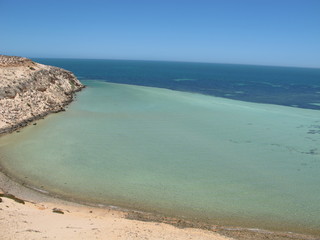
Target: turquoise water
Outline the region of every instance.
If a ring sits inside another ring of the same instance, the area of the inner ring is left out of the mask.
[[[320,225],[320,213],[319,209],[320,195],[320,124],[319,111],[313,110],[265,104],[250,103],[203,95],[157,88],[92,81],[84,81],[88,86],[70,106],[66,112],[52,115],[41,121],[35,126],[30,126],[17,133],[0,138],[1,165],[8,173],[33,186],[76,200],[160,213],[168,215],[204,220],[216,224],[262,228],[277,230],[319,233]]]

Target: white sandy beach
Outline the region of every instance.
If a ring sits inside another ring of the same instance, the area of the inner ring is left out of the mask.
[[[26,201],[25,204],[19,203],[11,199],[5,197],[1,197],[2,201],[0,204],[0,228],[1,234],[0,239],[10,239],[14,240],[21,239],[113,239],[199,239],[224,240],[231,239],[210,231],[189,228],[181,229],[164,223],[150,222],[145,222],[134,220],[125,219],[125,214],[115,210],[107,209],[102,209],[74,204],[67,204],[51,202],[32,202]],[[56,208],[62,210],[64,214],[56,213],[52,211]]]

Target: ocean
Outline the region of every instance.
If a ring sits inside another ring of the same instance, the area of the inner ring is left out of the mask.
[[[0,164],[8,174],[30,186],[76,201],[143,211],[222,225],[294,232],[320,234],[320,86],[320,69],[196,63],[139,61],[52,59],[34,59],[41,63],[62,67],[71,71],[87,86],[65,112],[49,116],[44,120],[25,128],[21,132],[5,136],[0,139]]]
[[[274,104],[304,108],[320,110],[320,69],[309,68],[279,67],[225,64],[199,63],[178,62],[148,61],[108,60],[61,59],[33,59],[37,62],[60,67],[73,71],[79,79],[92,79],[110,82],[164,88],[181,91],[192,92],[250,102]]]

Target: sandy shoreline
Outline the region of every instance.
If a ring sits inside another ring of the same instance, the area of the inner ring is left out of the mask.
[[[264,239],[287,240],[291,239],[310,240],[320,240],[318,237],[299,234],[275,232],[253,229],[245,229],[233,227],[225,227],[198,223],[188,222],[184,220],[157,216],[153,214],[122,210],[105,207],[101,208],[68,201],[39,192],[22,185],[12,180],[2,172],[0,172],[0,221],[1,239],[101,239],[201,239],[224,240],[236,239],[243,240],[260,240]],[[11,196],[6,194],[13,195],[16,201]]]
[[[135,220],[130,220],[126,218],[127,213],[109,208],[104,208],[92,207],[62,200],[45,195],[27,188],[13,181],[0,172],[0,191],[1,195],[0,208],[0,217],[1,235],[0,239],[41,239],[45,238],[50,239],[212,239],[221,240],[232,239],[220,235],[212,231],[192,228],[178,228],[171,225],[157,222],[147,222]],[[3,194],[9,192],[19,199],[23,199],[25,203],[18,202]],[[60,211],[64,214],[59,213]]]

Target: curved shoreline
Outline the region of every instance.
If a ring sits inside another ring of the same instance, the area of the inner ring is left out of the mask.
[[[191,221],[179,218],[168,217],[158,214],[132,210],[117,207],[117,206],[93,204],[82,202],[76,202],[71,199],[67,199],[60,196],[54,195],[49,192],[24,184],[9,176],[0,168],[0,192],[11,195],[26,202],[36,205],[45,203],[56,206],[55,209],[65,209],[69,208],[90,209],[90,211],[104,211],[108,213],[114,214],[121,218],[139,222],[142,224],[146,222],[156,223],[160,224],[171,225],[180,229],[200,229],[206,232],[212,233],[213,235],[211,239],[216,239],[215,237],[225,236],[221,239],[256,240],[261,240],[270,239],[289,240],[299,239],[300,240],[320,240],[317,236],[303,234],[290,232],[275,232],[267,230],[254,228],[246,228],[231,226],[219,226],[201,222]]]
[[[27,188],[9,179],[0,172],[0,182],[5,181],[7,186],[10,186],[10,191],[16,194],[19,198],[9,194],[2,194],[0,188],[0,222],[2,226],[6,226],[2,231],[2,237],[6,239],[41,239],[45,238],[50,239],[107,239],[122,239],[130,237],[130,239],[159,239],[160,237],[166,239],[186,239],[186,238],[207,240],[211,239],[216,240],[226,240],[230,239],[213,232],[208,232],[203,230],[191,229],[180,229],[166,224],[150,222],[144,222],[126,219],[125,214],[117,210],[87,206],[51,197]]]
[[[314,236],[288,232],[273,232],[268,230],[247,228],[219,226],[206,223],[164,216],[159,214],[137,211],[120,208],[115,206],[95,205],[84,202],[80,202],[74,199],[67,199],[44,190],[38,189],[32,186],[26,185],[22,182],[5,173],[4,169],[0,169],[0,187],[4,192],[12,194],[27,201],[35,203],[48,202],[46,203],[56,204],[58,209],[64,209],[69,206],[84,208],[90,208],[108,211],[113,211],[122,216],[122,218],[133,220],[138,220],[141,222],[154,222],[168,224],[181,228],[193,228],[202,229],[213,233],[214,232],[236,239],[267,239],[269,238],[282,240],[297,239],[311,240],[320,239]]]

